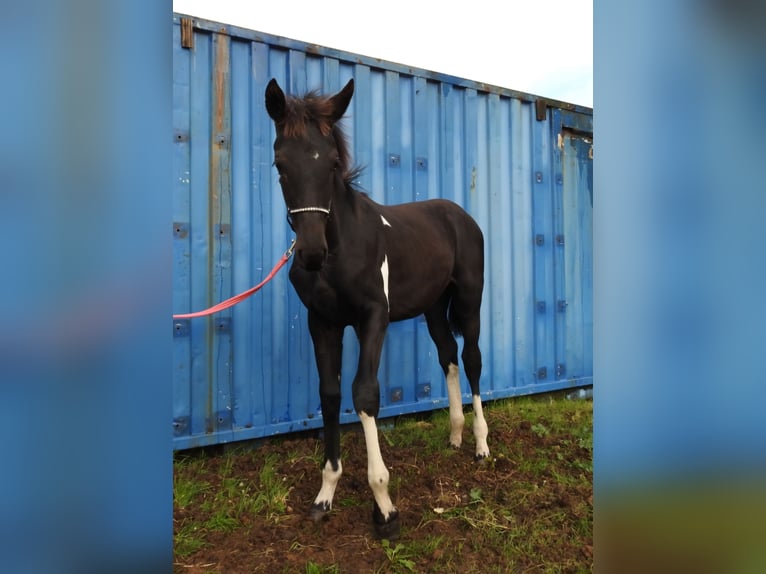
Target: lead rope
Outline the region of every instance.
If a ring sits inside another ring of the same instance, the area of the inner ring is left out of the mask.
[[[289,247],[284,253],[278,262],[266,277],[260,283],[246,291],[234,296],[207,309],[197,312],[181,314],[174,314],[172,319],[186,319],[207,316],[221,311],[235,305],[254,294],[273,278],[280,269],[285,265],[292,255],[297,240],[293,239]]]

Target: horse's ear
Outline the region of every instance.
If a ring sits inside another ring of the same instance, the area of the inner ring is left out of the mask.
[[[349,104],[354,91],[354,79],[352,78],[340,92],[330,98],[330,101],[332,105],[332,111],[331,118],[333,122],[336,122],[343,117]]]
[[[266,87],[265,96],[265,103],[267,111],[269,115],[276,124],[284,120],[286,103],[284,93],[278,84],[276,79],[272,78]]]

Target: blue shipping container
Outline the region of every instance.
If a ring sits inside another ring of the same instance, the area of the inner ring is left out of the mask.
[[[377,202],[390,204],[439,197],[455,200],[473,215],[485,234],[485,290],[482,311],[482,399],[487,400],[593,384],[592,111],[587,108],[288,39],[175,14],[173,42],[173,171],[174,313],[202,310],[260,283],[293,239],[273,162],[274,127],[263,105],[265,85],[274,76],[287,93],[301,95],[310,89],[335,94],[352,76],[357,86],[344,123],[355,161],[366,166],[359,183]],[[266,436],[322,426],[317,374],[304,310],[284,270],[257,295],[212,317],[173,321],[174,343],[173,412],[175,450]],[[423,318],[391,324],[380,367],[381,418],[447,407],[446,384]],[[359,346],[350,328],[344,338],[342,423],[356,422],[350,391]],[[471,402],[467,382],[463,380],[465,402]]]

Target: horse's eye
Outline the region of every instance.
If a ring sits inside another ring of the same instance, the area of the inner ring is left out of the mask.
[[[279,181],[283,183],[286,177],[283,171],[283,165],[280,163],[275,161],[273,165],[276,168],[279,175]]]

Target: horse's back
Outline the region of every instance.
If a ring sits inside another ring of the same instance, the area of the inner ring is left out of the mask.
[[[446,199],[431,199],[422,201],[386,206],[379,206],[381,214],[389,224],[389,236],[395,237],[409,249],[422,245],[425,256],[430,253],[439,254],[446,258],[446,249],[454,254],[454,264],[465,265],[483,271],[484,241],[482,231],[474,219],[458,204]]]
[[[483,236],[480,228],[473,218],[458,204],[446,199],[431,199],[420,201],[391,205],[384,205],[374,204],[393,230],[395,221],[400,226],[399,230],[403,235],[410,234],[434,233],[443,235],[453,241],[464,241],[479,242],[483,247]]]

